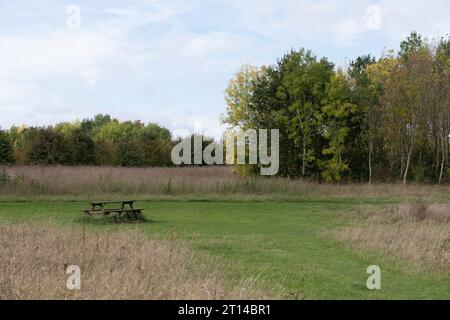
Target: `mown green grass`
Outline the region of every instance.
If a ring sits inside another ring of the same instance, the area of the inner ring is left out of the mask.
[[[400,262],[394,258],[353,250],[346,246],[337,242],[327,235],[328,231],[338,228],[347,222],[349,217],[356,215],[361,201],[357,199],[342,199],[326,201],[282,202],[207,202],[183,201],[161,202],[142,202],[138,205],[144,208],[148,221],[140,226],[150,237],[177,238],[202,254],[208,254],[218,258],[223,266],[223,271],[232,282],[242,278],[255,277],[263,281],[268,291],[282,289],[286,298],[324,299],[450,299],[450,275],[415,270],[406,262]],[[34,219],[41,220],[51,218],[65,224],[82,224],[103,230],[122,228],[128,228],[128,225],[101,224],[98,220],[86,220],[80,211],[86,207],[86,202],[56,202],[0,202],[0,217],[10,220]],[[366,288],[367,277],[366,270],[369,265],[380,265],[382,272],[382,290],[371,291]],[[390,203],[390,201],[374,201],[371,205],[380,206]]]

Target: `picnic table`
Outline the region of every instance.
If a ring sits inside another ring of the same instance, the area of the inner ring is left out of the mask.
[[[91,202],[91,208],[84,210],[84,213],[90,216],[95,215],[99,215],[108,216],[112,214],[117,213],[118,218],[121,218],[123,214],[133,217],[137,219],[142,219],[143,217],[142,213],[143,209],[134,208],[134,203],[137,201],[131,200],[127,200],[123,201],[111,201],[95,202]],[[114,207],[116,208],[111,208],[112,205],[120,205],[120,208]]]

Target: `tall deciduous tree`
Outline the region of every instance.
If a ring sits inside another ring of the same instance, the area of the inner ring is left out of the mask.
[[[0,164],[11,164],[14,162],[14,158],[12,145],[11,140],[8,133],[7,132],[0,129]]]
[[[225,91],[225,98],[227,106],[227,112],[222,122],[235,126],[241,126],[243,127],[247,125],[251,122],[251,117],[250,106],[252,93],[253,83],[257,78],[260,75],[264,72],[264,67],[260,68],[250,65],[244,65],[235,75],[235,77],[228,82],[228,85]]]
[[[322,177],[330,181],[336,181],[342,178],[368,180],[370,184],[375,177],[384,181],[401,181],[405,184],[412,179],[421,182],[441,182],[449,177],[450,91],[449,77],[450,43],[446,38],[434,44],[413,32],[405,41],[401,42],[399,52],[389,51],[378,60],[368,56],[362,56],[353,61],[347,71],[337,70],[325,59],[318,60],[311,52],[304,49],[298,51],[292,50],[262,72],[249,73],[245,66],[231,82],[227,93],[229,108],[229,117],[224,120],[231,125],[246,128],[276,128],[280,130],[280,174],[292,177],[308,177],[318,180]]]
[[[322,150],[322,154],[331,156],[331,158],[326,159],[323,173],[324,179],[330,182],[342,180],[342,174],[349,169],[348,163],[343,157],[347,141],[351,119],[358,109],[357,105],[351,103],[351,92],[350,83],[340,68],[337,73],[332,78],[327,91],[327,102],[322,109],[325,127],[324,131],[324,135],[328,140],[328,146]]]

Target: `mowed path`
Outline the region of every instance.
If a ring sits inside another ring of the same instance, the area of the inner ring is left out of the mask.
[[[408,264],[393,263],[391,259],[376,254],[356,251],[336,242],[327,235],[327,231],[338,227],[345,223],[345,215],[354,215],[358,206],[357,202],[339,200],[341,201],[277,202],[142,202],[138,206],[145,208],[145,215],[150,221],[140,226],[151,237],[175,238],[180,239],[197,251],[218,257],[223,264],[223,271],[231,281],[249,277],[256,277],[265,283],[268,290],[281,288],[287,298],[328,299],[450,299],[450,276],[408,270]],[[86,222],[82,217],[81,211],[87,203],[75,202],[0,202],[0,217],[15,220],[34,218],[42,220],[48,217],[67,224],[81,224]],[[379,265],[382,271],[382,290],[371,291],[366,288],[367,277],[366,270],[369,265]],[[107,225],[88,223],[92,227],[106,229],[128,228],[128,225]]]

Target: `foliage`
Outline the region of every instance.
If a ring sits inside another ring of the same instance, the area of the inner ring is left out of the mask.
[[[14,158],[12,145],[10,137],[8,133],[0,129],[0,164],[10,164],[14,162]]]
[[[133,122],[129,121],[123,122],[113,119],[108,115],[98,115],[91,119],[86,119],[79,121],[60,123],[52,127],[12,127],[8,132],[0,131],[0,163],[13,163],[14,157],[17,163],[22,164],[63,165],[112,165],[128,167],[135,166],[170,166],[171,134],[169,130],[154,123],[146,125],[139,121]]]
[[[235,79],[231,80],[226,94],[228,106],[226,121],[231,127],[275,129],[280,129],[280,174],[284,176],[308,178],[319,181],[337,182],[346,179],[372,182],[379,172],[378,178],[387,181],[444,182],[448,177],[450,122],[450,39],[441,39],[437,42],[429,42],[414,31],[400,46],[399,52],[389,51],[377,60],[369,55],[364,55],[351,62],[347,70],[337,69],[326,58],[319,59],[306,49],[292,50],[274,64],[261,69],[245,66],[237,74]]]

